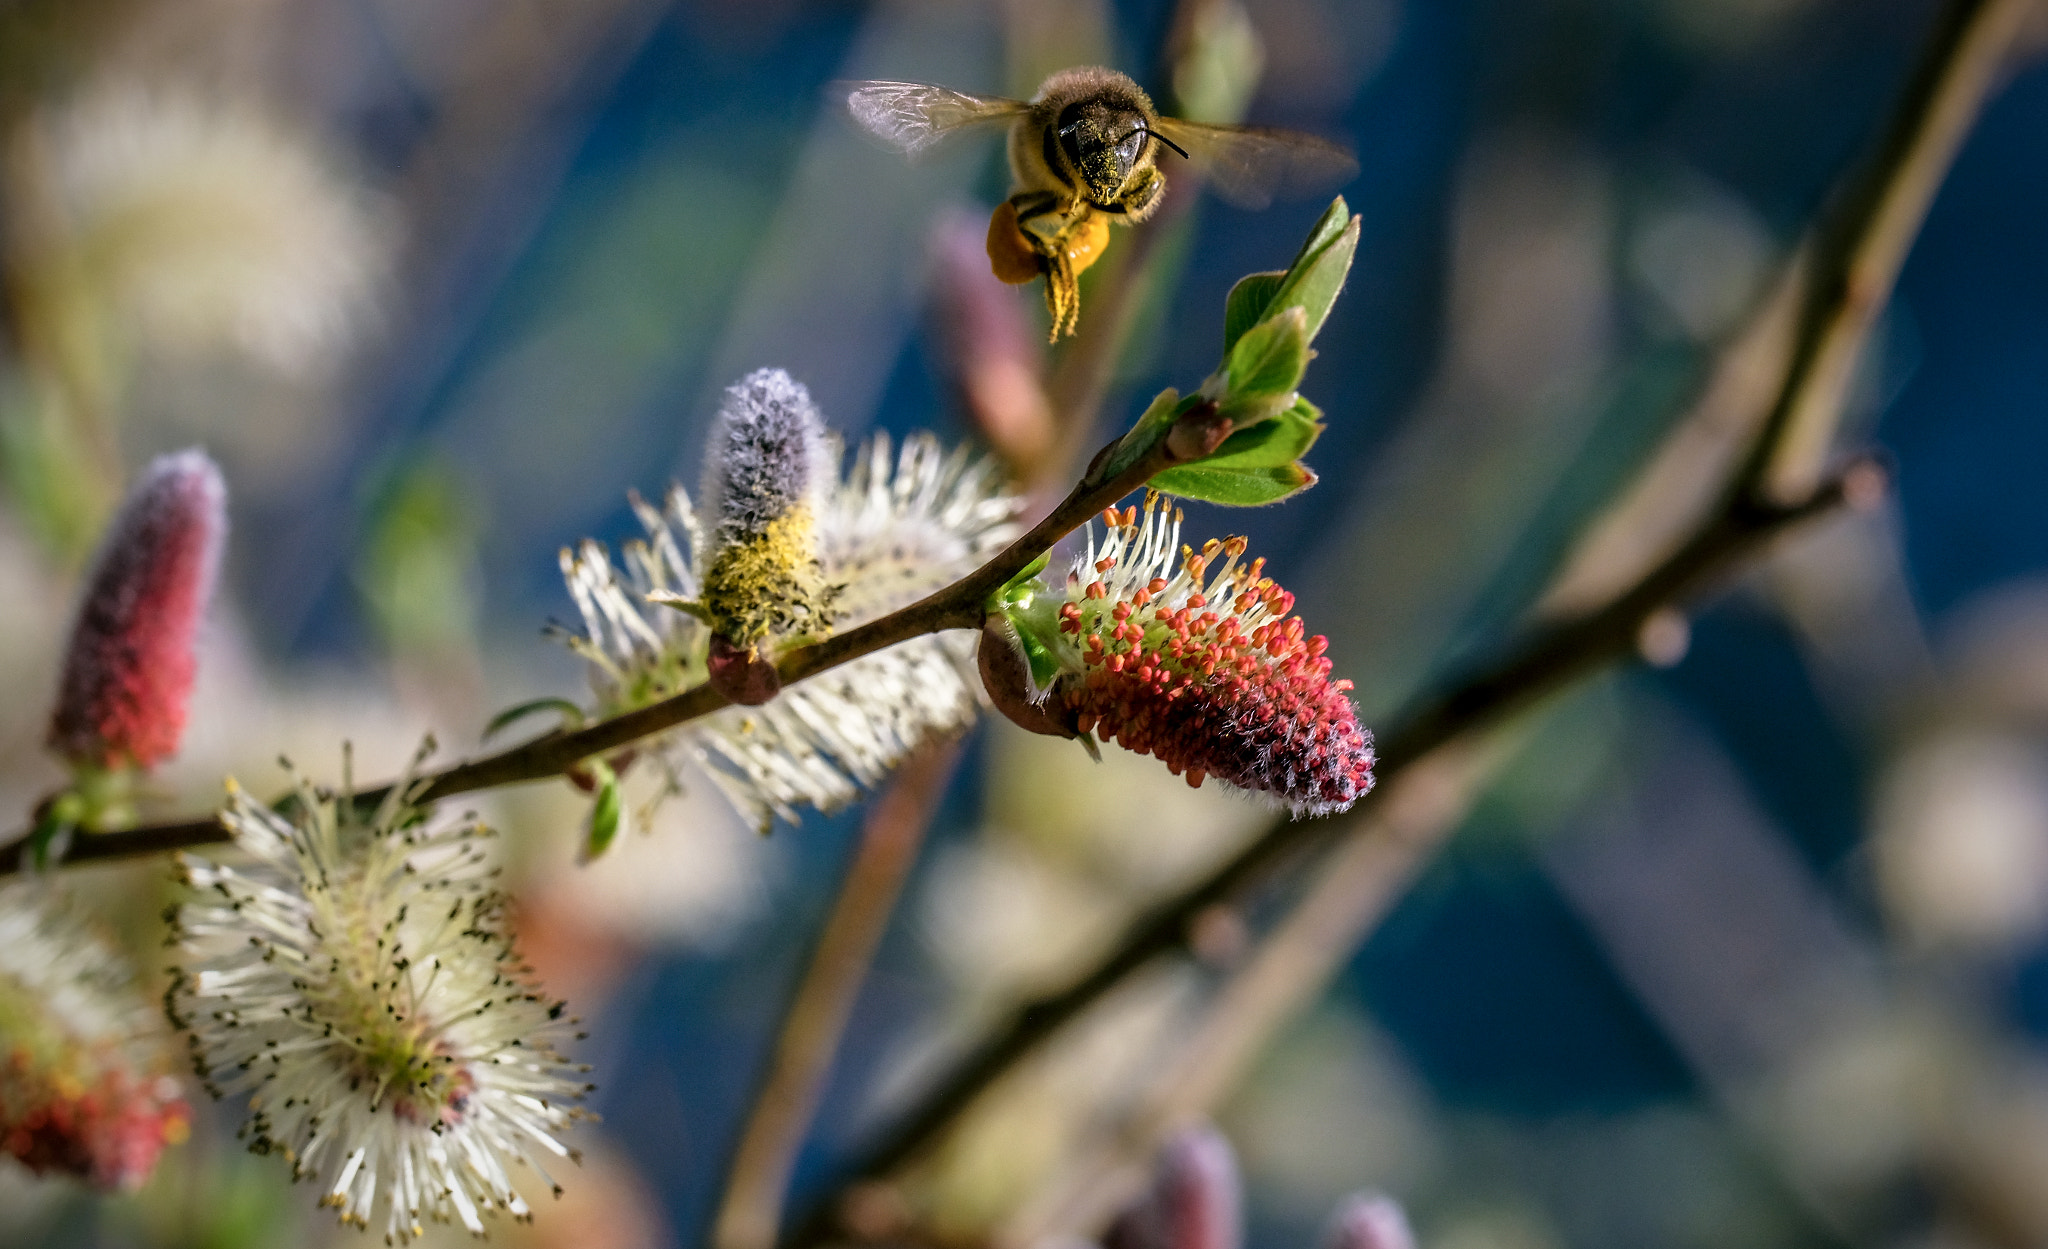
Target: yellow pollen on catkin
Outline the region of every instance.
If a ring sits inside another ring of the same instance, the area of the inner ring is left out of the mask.
[[[830,625],[829,589],[824,583],[815,554],[815,519],[809,506],[799,506],[770,522],[760,534],[726,544],[705,574],[702,602],[714,631],[738,645],[753,646],[775,635],[823,630]]]

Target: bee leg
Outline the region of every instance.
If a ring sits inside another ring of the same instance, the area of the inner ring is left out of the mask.
[[[1127,183],[1118,201],[1111,207],[1131,222],[1141,222],[1159,206],[1165,187],[1165,178],[1156,167],[1148,166],[1135,172]]]
[[[1098,212],[1086,206],[1064,213],[1050,196],[1034,194],[1014,197],[1010,202],[1019,212],[1019,231],[1030,247],[1046,280],[1045,297],[1052,324],[1051,335],[1053,341],[1073,332],[1078,319],[1079,297],[1078,274],[1095,261],[1107,236],[1107,222]]]
[[[1063,255],[1049,259],[1046,276],[1045,297],[1051,324],[1049,341],[1055,343],[1063,336],[1073,333],[1078,321],[1079,297],[1078,277]]]

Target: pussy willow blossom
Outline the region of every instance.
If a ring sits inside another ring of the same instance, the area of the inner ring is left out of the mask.
[[[108,1189],[134,1188],[149,1176],[164,1145],[185,1139],[190,1114],[170,1073],[173,1057],[161,1024],[134,985],[125,959],[49,894],[49,882],[34,879],[0,887],[0,1150],[39,1174],[64,1172]]]
[[[1326,638],[1306,636],[1301,619],[1290,616],[1295,598],[1263,574],[1264,559],[1244,561],[1245,539],[1210,540],[1198,551],[1180,544],[1181,512],[1151,492],[1142,506],[1104,512],[1108,532],[1098,548],[1091,527],[1087,547],[1058,590],[1035,594],[1012,612],[1049,650],[1058,672],[1038,694],[1050,720],[1077,733],[1095,732],[1137,753],[1155,755],[1196,787],[1210,776],[1285,803],[1297,816],[1345,810],[1372,787],[1374,758],[1371,735],[1358,723],[1348,680],[1331,680]]]
[[[710,541],[700,603],[715,634],[749,651],[774,637],[830,628],[833,592],[816,556],[819,523],[836,473],[837,451],[829,445],[821,418],[806,388],[780,369],[759,369],[728,389],[707,441],[702,491]]]
[[[47,740],[53,752],[80,768],[151,767],[177,751],[196,673],[195,641],[211,593],[226,532],[225,489],[219,469],[197,449],[159,457],[139,476],[103,539],[69,642]]]
[[[806,679],[759,707],[729,707],[659,737],[655,749],[674,786],[681,759],[698,763],[740,811],[764,830],[775,816],[794,821],[802,805],[828,811],[856,798],[927,738],[969,726],[980,708],[972,634],[942,634],[913,639]],[[1016,534],[1020,500],[1001,491],[995,467],[960,450],[948,455],[930,435],[912,436],[895,452],[887,435],[878,435],[855,452],[850,469],[820,502],[814,549],[820,576],[832,589],[836,625],[851,628],[915,601],[977,567]],[[678,486],[661,509],[633,500],[647,539],[626,544],[619,566],[595,540],[562,552],[562,568],[585,630],[564,640],[590,663],[598,714],[609,717],[704,683],[711,630],[699,617],[647,600],[649,593],[698,600],[706,535],[687,495]]]
[[[491,833],[472,819],[443,823],[391,796],[366,820],[347,797],[322,796],[301,780],[289,818],[251,799],[231,782],[222,819],[251,863],[238,867],[184,856],[182,870],[200,896],[178,909],[173,929],[189,959],[165,996],[172,1019],[189,1034],[196,1070],[215,1097],[248,1095],[249,1116],[241,1131],[255,1153],[281,1152],[299,1178],[317,1181],[345,1224],[382,1224],[387,1239],[404,1242],[421,1233],[421,1219],[458,1220],[472,1233],[484,1233],[483,1216],[499,1211],[531,1217],[509,1168],[523,1161],[552,1186],[544,1158],[577,1158],[560,1140],[589,1087],[555,1046],[575,1032],[560,1003],[543,999],[512,948],[484,841]]]

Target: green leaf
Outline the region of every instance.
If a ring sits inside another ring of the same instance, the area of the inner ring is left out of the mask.
[[[1319,332],[1348,276],[1359,240],[1361,224],[1358,218],[1351,218],[1329,242],[1297,260],[1281,289],[1275,294],[1269,309],[1269,316],[1291,307],[1303,308],[1307,317],[1307,333],[1310,340]]]
[[[1315,484],[1316,475],[1304,465],[1295,463],[1265,468],[1214,468],[1206,461],[1199,464],[1168,469],[1153,478],[1151,485],[1162,492],[1200,501],[1235,507],[1263,506],[1280,501]]]
[[[1006,614],[1010,608],[1029,603],[1039,588],[1035,580],[1048,564],[1050,556],[1049,551],[1039,555],[988,597],[984,607],[985,612]]]
[[[1091,484],[1107,481],[1135,463],[1151,450],[1169,431],[1175,417],[1202,401],[1198,395],[1183,397],[1172,387],[1158,394],[1133,427],[1120,439],[1087,480]]]
[[[1249,274],[1234,285],[1227,298],[1224,349],[1226,357],[1242,335],[1264,318],[1274,296],[1288,277],[1287,271],[1273,271]]]
[[[1353,220],[1343,196],[1337,196],[1315,224],[1289,267],[1290,275],[1302,268],[1305,261],[1337,239]]]
[[[1034,686],[1038,690],[1045,690],[1060,673],[1062,668],[1056,647],[1056,640],[1041,636],[1036,621],[1012,615],[1011,622],[1015,628],[1017,638],[1024,653]]]
[[[36,871],[47,871],[63,858],[77,829],[83,804],[75,793],[67,792],[42,807],[27,841],[28,863]]]
[[[1227,413],[1233,405],[1253,404],[1291,394],[1297,388],[1306,369],[1309,353],[1306,311],[1296,307],[1267,318],[1241,336],[1229,354],[1225,369],[1226,389],[1221,405]]]
[[[621,804],[618,779],[614,770],[602,760],[592,759],[587,765],[599,783],[585,840],[579,859],[585,863],[593,861],[603,854],[615,838],[620,824]]]
[[[1297,398],[1294,405],[1273,418],[1237,431],[1214,453],[1198,462],[1202,468],[1256,469],[1277,467],[1292,464],[1306,454],[1324,429],[1319,409],[1305,399]]]
[[[552,710],[558,711],[562,718],[560,727],[572,730],[582,727],[584,720],[584,710],[572,701],[557,697],[545,697],[519,704],[498,713],[484,729],[481,740],[487,741],[500,731],[519,720],[541,711]]]

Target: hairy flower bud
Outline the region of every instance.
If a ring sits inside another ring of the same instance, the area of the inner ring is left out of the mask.
[[[1110,739],[1139,754],[1153,754],[1197,787],[1209,776],[1282,801],[1299,816],[1345,810],[1373,786],[1372,736],[1358,723],[1348,680],[1331,680],[1326,638],[1306,635],[1289,594],[1263,574],[1264,560],[1243,562],[1245,539],[1209,540],[1199,552],[1179,544],[1180,512],[1150,493],[1144,506],[1104,512],[1109,531],[1100,549],[1092,538],[1059,592],[1035,594],[1011,616],[1060,668],[1046,685],[1046,706],[1057,722]]]
[[[202,451],[189,450],[155,460],[134,484],[103,541],[70,640],[48,737],[49,748],[76,766],[149,768],[174,753],[181,737],[196,672],[195,637],[214,584],[226,528],[225,489],[219,470]]]
[[[1322,1242],[1322,1249],[1415,1249],[1416,1241],[1402,1206],[1392,1198],[1381,1193],[1363,1192],[1347,1197],[1338,1207]]]
[[[0,1149],[37,1174],[70,1174],[104,1189],[132,1189],[148,1178],[164,1145],[182,1141],[189,1131],[189,1111],[169,1073],[172,1058],[149,1006],[135,990],[124,959],[75,917],[50,901],[41,882],[21,882],[0,889]]]
[[[817,554],[817,526],[838,461],[807,389],[779,369],[761,369],[729,387],[707,443],[703,483],[704,506],[711,522],[711,559],[704,576],[702,603],[715,633],[749,651],[773,636],[828,628],[830,594],[822,576]]]
[[[1162,1148],[1148,1190],[1116,1219],[1105,1239],[1105,1249],[1237,1249],[1241,1242],[1241,1186],[1235,1156],[1227,1140],[1212,1127],[1205,1125],[1183,1129]]]

